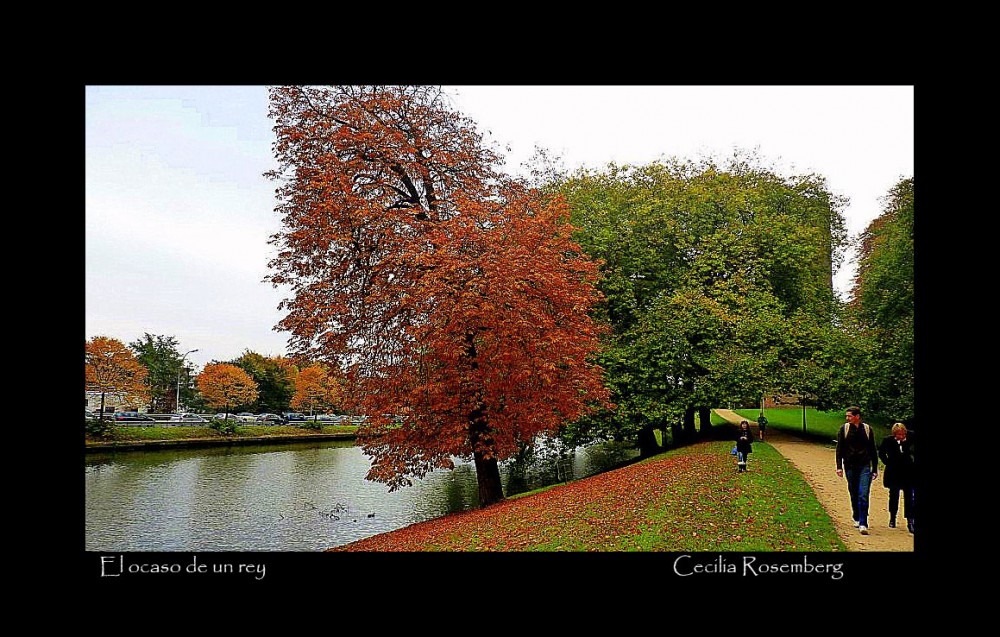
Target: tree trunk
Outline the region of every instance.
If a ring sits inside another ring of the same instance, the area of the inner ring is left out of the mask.
[[[470,440],[473,451],[479,489],[479,502],[481,508],[502,501],[504,498],[497,459],[493,454],[495,450],[485,413],[485,406],[480,403],[469,415],[469,430]],[[475,335],[470,331],[466,336],[467,353],[472,370],[478,369],[477,350],[475,344]]]
[[[105,394],[103,391],[101,394],[100,421],[101,420],[103,421],[105,418],[104,407],[105,409]]]
[[[709,408],[703,406],[699,408],[700,434],[703,438],[710,435],[712,426],[711,421],[711,412]]]
[[[668,426],[664,423],[662,427],[660,428],[662,441],[662,448],[665,449],[669,448],[668,437]]]
[[[504,498],[498,463],[494,456],[486,460],[481,452],[475,452],[474,457],[478,483],[480,507],[485,507],[503,500]]]
[[[672,441],[674,446],[680,445],[683,441],[683,431],[679,422],[676,421],[671,424]]]
[[[479,503],[481,508],[498,502],[504,499],[497,458],[493,455],[494,448],[483,408],[479,407],[469,415],[469,428],[470,440],[473,451],[479,492]]]
[[[641,457],[647,457],[655,454],[659,451],[653,430],[653,426],[649,425],[640,429],[638,436],[638,444]]]
[[[684,427],[685,439],[688,441],[693,440],[697,434],[695,423],[695,407],[689,407],[685,410],[684,419]]]

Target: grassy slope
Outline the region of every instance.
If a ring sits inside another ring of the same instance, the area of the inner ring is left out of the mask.
[[[755,444],[748,473],[737,475],[728,440],[700,443],[665,453],[639,463],[475,511],[454,514],[362,540],[336,550],[385,551],[841,551],[845,549],[830,520],[799,472],[768,444]]]

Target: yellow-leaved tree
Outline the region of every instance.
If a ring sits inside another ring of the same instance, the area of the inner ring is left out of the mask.
[[[290,405],[297,410],[308,411],[315,424],[319,411],[331,409],[339,402],[341,393],[339,383],[321,366],[316,364],[299,371],[295,381],[295,393]]]
[[[87,390],[101,392],[101,418],[104,418],[105,397],[112,394],[121,401],[144,402],[148,399],[149,391],[147,384],[148,371],[135,357],[130,349],[116,339],[103,336],[95,336],[85,344],[85,381]]]
[[[206,365],[202,373],[198,375],[196,381],[199,391],[207,404],[212,407],[224,409],[224,413],[227,417],[231,408],[235,408],[253,403],[258,398],[258,389],[255,382],[245,370],[230,364],[221,363]]]

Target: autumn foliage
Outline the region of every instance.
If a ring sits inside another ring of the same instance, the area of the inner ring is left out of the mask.
[[[452,466],[451,456],[475,458],[482,505],[502,499],[497,463],[543,432],[551,432],[607,398],[599,368],[589,360],[598,347],[602,330],[587,314],[598,298],[596,267],[572,240],[565,201],[546,197],[497,171],[498,157],[484,147],[471,122],[450,110],[441,91],[427,87],[279,87],[271,90],[271,115],[275,122],[279,211],[283,216],[283,230],[272,239],[280,251],[271,264],[273,284],[289,286],[294,295],[281,305],[288,313],[278,326],[291,332],[291,345],[301,354],[339,366],[348,382],[347,405],[371,418],[359,433],[364,450],[374,458],[368,477],[398,487],[431,470]]]
[[[314,414],[321,410],[333,408],[340,399],[340,388],[335,378],[331,377],[324,368],[318,365],[313,365],[300,371],[296,377],[295,384],[295,393],[291,401],[292,408]]]
[[[578,480],[523,498],[510,499],[494,507],[448,515],[369,537],[331,550],[339,552],[495,551],[591,551],[614,552],[653,551],[734,551],[747,552],[844,550],[834,525],[799,471],[770,446],[757,449],[764,458],[748,473],[736,473],[728,450],[731,442],[702,442],[663,454],[651,460]]]
[[[233,408],[249,404],[257,399],[258,393],[256,384],[246,371],[233,365],[227,364],[211,364],[206,366],[196,380],[199,391],[207,404],[212,407],[224,409],[227,414]]]
[[[109,394],[117,397],[121,400],[137,403],[145,402],[150,394],[147,384],[148,371],[135,357],[133,353],[121,342],[112,338],[97,335],[85,344],[85,381],[87,390],[101,392],[101,409],[103,414],[105,396]]]

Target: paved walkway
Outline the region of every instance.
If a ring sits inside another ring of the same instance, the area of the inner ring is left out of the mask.
[[[765,431],[765,443],[772,446],[799,469],[832,519],[839,535],[850,551],[884,552],[895,551],[913,551],[913,535],[907,531],[905,519],[900,511],[895,530],[888,528],[888,490],[883,487],[881,474],[873,481],[870,498],[869,519],[870,535],[864,536],[853,526],[850,502],[846,486],[846,479],[836,477],[836,467],[835,448],[832,442],[825,444],[802,439],[784,431],[777,430],[772,426]],[[715,413],[729,422],[737,425],[743,418],[731,410],[715,409]],[[756,422],[751,422],[753,430],[757,431]],[[759,438],[754,444],[761,444]]]

